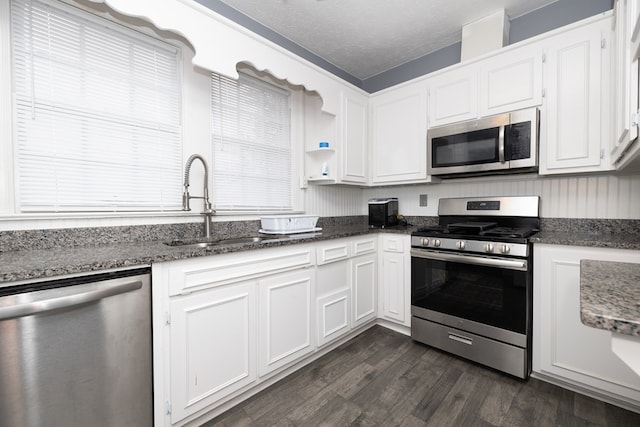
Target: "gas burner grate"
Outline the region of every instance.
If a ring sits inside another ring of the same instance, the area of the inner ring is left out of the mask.
[[[480,236],[495,237],[521,238],[529,237],[535,231],[529,227],[497,227],[480,232]]]

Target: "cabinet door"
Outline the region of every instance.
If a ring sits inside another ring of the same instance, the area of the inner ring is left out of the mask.
[[[318,320],[318,346],[322,346],[347,333],[351,329],[350,314],[350,293],[348,287],[337,292],[321,297],[317,299]]]
[[[537,373],[582,387],[620,399],[632,402],[637,406],[640,401],[640,377],[636,374],[614,354],[611,348],[611,332],[588,327],[582,324],[580,318],[580,259],[590,259],[640,263],[640,254],[636,251],[626,250],[573,247],[549,245],[534,245],[534,315],[533,370]]]
[[[205,407],[211,407],[222,398],[256,381],[256,297],[255,282],[246,282],[240,284],[213,288],[186,296],[173,298],[170,302],[170,336],[171,420],[173,424]]]
[[[392,235],[381,235],[381,244],[382,250],[380,258],[380,298],[380,316],[382,317],[408,326],[410,323],[410,301],[409,297],[410,277],[410,256],[409,252],[410,242],[410,236]]]
[[[315,344],[312,333],[314,326],[313,317],[314,313],[312,299],[314,294],[315,276],[313,269],[305,269],[276,275],[259,280],[259,347],[258,352],[259,374],[264,375],[289,363],[314,350]]]
[[[603,125],[608,130],[608,120],[603,120],[603,115],[608,117],[609,106],[604,102],[608,93],[608,73],[602,73],[603,58],[608,58],[606,47],[606,40],[609,30],[609,21],[606,20],[562,34],[546,41],[545,85],[546,101],[541,111],[540,174],[589,172],[610,169],[610,165],[603,161],[602,141],[608,141],[607,134],[603,139]]]
[[[540,105],[542,101],[542,48],[538,44],[531,46],[525,46],[519,49],[487,59],[480,63],[480,116],[488,116]]]
[[[427,108],[426,83],[415,83],[372,97],[371,101],[372,121],[371,127],[372,131],[372,184],[412,182],[427,182],[426,166],[427,162],[426,155]]]
[[[357,96],[354,94],[343,93],[342,128],[342,145],[339,151],[342,156],[342,163],[341,180],[347,183],[351,182],[361,184],[367,183],[368,178],[367,172],[368,156],[367,131],[368,122],[367,120],[368,114],[368,99],[364,96]]]
[[[357,257],[351,260],[351,268],[352,278],[351,282],[352,310],[353,327],[359,326],[376,318],[377,294],[377,254],[368,255]]]
[[[618,0],[615,6],[615,52],[613,75],[613,122],[614,132],[611,141],[611,157],[617,169],[623,167],[627,161],[624,157],[630,145],[638,136],[638,124],[633,122],[632,117],[638,110],[638,59],[633,57],[631,51],[632,39],[637,17],[640,7],[637,1],[625,0]]]
[[[471,65],[453,70],[432,78],[428,80],[429,90],[429,127],[432,127],[476,118],[478,113],[477,82],[477,69],[475,65]]]

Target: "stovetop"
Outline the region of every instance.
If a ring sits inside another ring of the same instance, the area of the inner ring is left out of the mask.
[[[469,227],[458,227],[459,223],[452,227],[451,225],[443,225],[424,227],[420,228],[411,235],[423,237],[438,237],[456,239],[490,240],[507,241],[517,243],[525,243],[529,237],[535,234],[538,230],[534,227],[529,225],[519,226],[500,226],[494,222],[490,225],[474,227],[475,224],[480,224],[475,222]]]
[[[540,223],[539,196],[503,196],[505,197],[465,198],[450,198],[440,199],[438,211],[439,216],[438,225],[419,229],[412,234],[411,243],[413,248],[441,251],[470,252],[502,256],[529,256],[529,237],[539,231]]]

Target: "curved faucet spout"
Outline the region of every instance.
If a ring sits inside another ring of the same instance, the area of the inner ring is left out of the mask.
[[[188,159],[185,166],[184,178],[183,203],[183,211],[190,211],[190,199],[196,198],[203,199],[204,203],[204,209],[202,213],[205,217],[205,237],[209,238],[211,234],[211,216],[215,214],[215,210],[213,210],[209,197],[208,188],[208,166],[204,157],[198,154],[193,154]],[[192,164],[196,159],[202,162],[204,169],[203,196],[191,196],[189,193],[189,181],[190,171]]]
[[[193,154],[188,159],[186,163],[184,175],[183,207],[183,210],[190,211],[190,199],[195,198],[202,198],[204,201],[204,208],[206,212],[212,210],[208,192],[208,166],[206,160],[200,154]],[[196,196],[190,196],[189,191],[189,181],[190,171],[192,164],[196,159],[200,160],[202,162],[204,169],[203,196],[200,197]]]

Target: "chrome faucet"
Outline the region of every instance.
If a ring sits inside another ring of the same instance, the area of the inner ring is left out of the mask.
[[[206,239],[211,237],[211,217],[216,214],[214,208],[213,210],[209,199],[208,188],[208,166],[205,159],[200,154],[193,154],[188,159],[186,163],[184,177],[183,204],[183,211],[191,211],[189,200],[195,198],[203,199],[204,203],[204,209],[202,213],[205,217],[204,230]],[[204,171],[203,196],[191,196],[189,193],[189,179],[190,169],[193,161],[197,159],[203,163]]]

